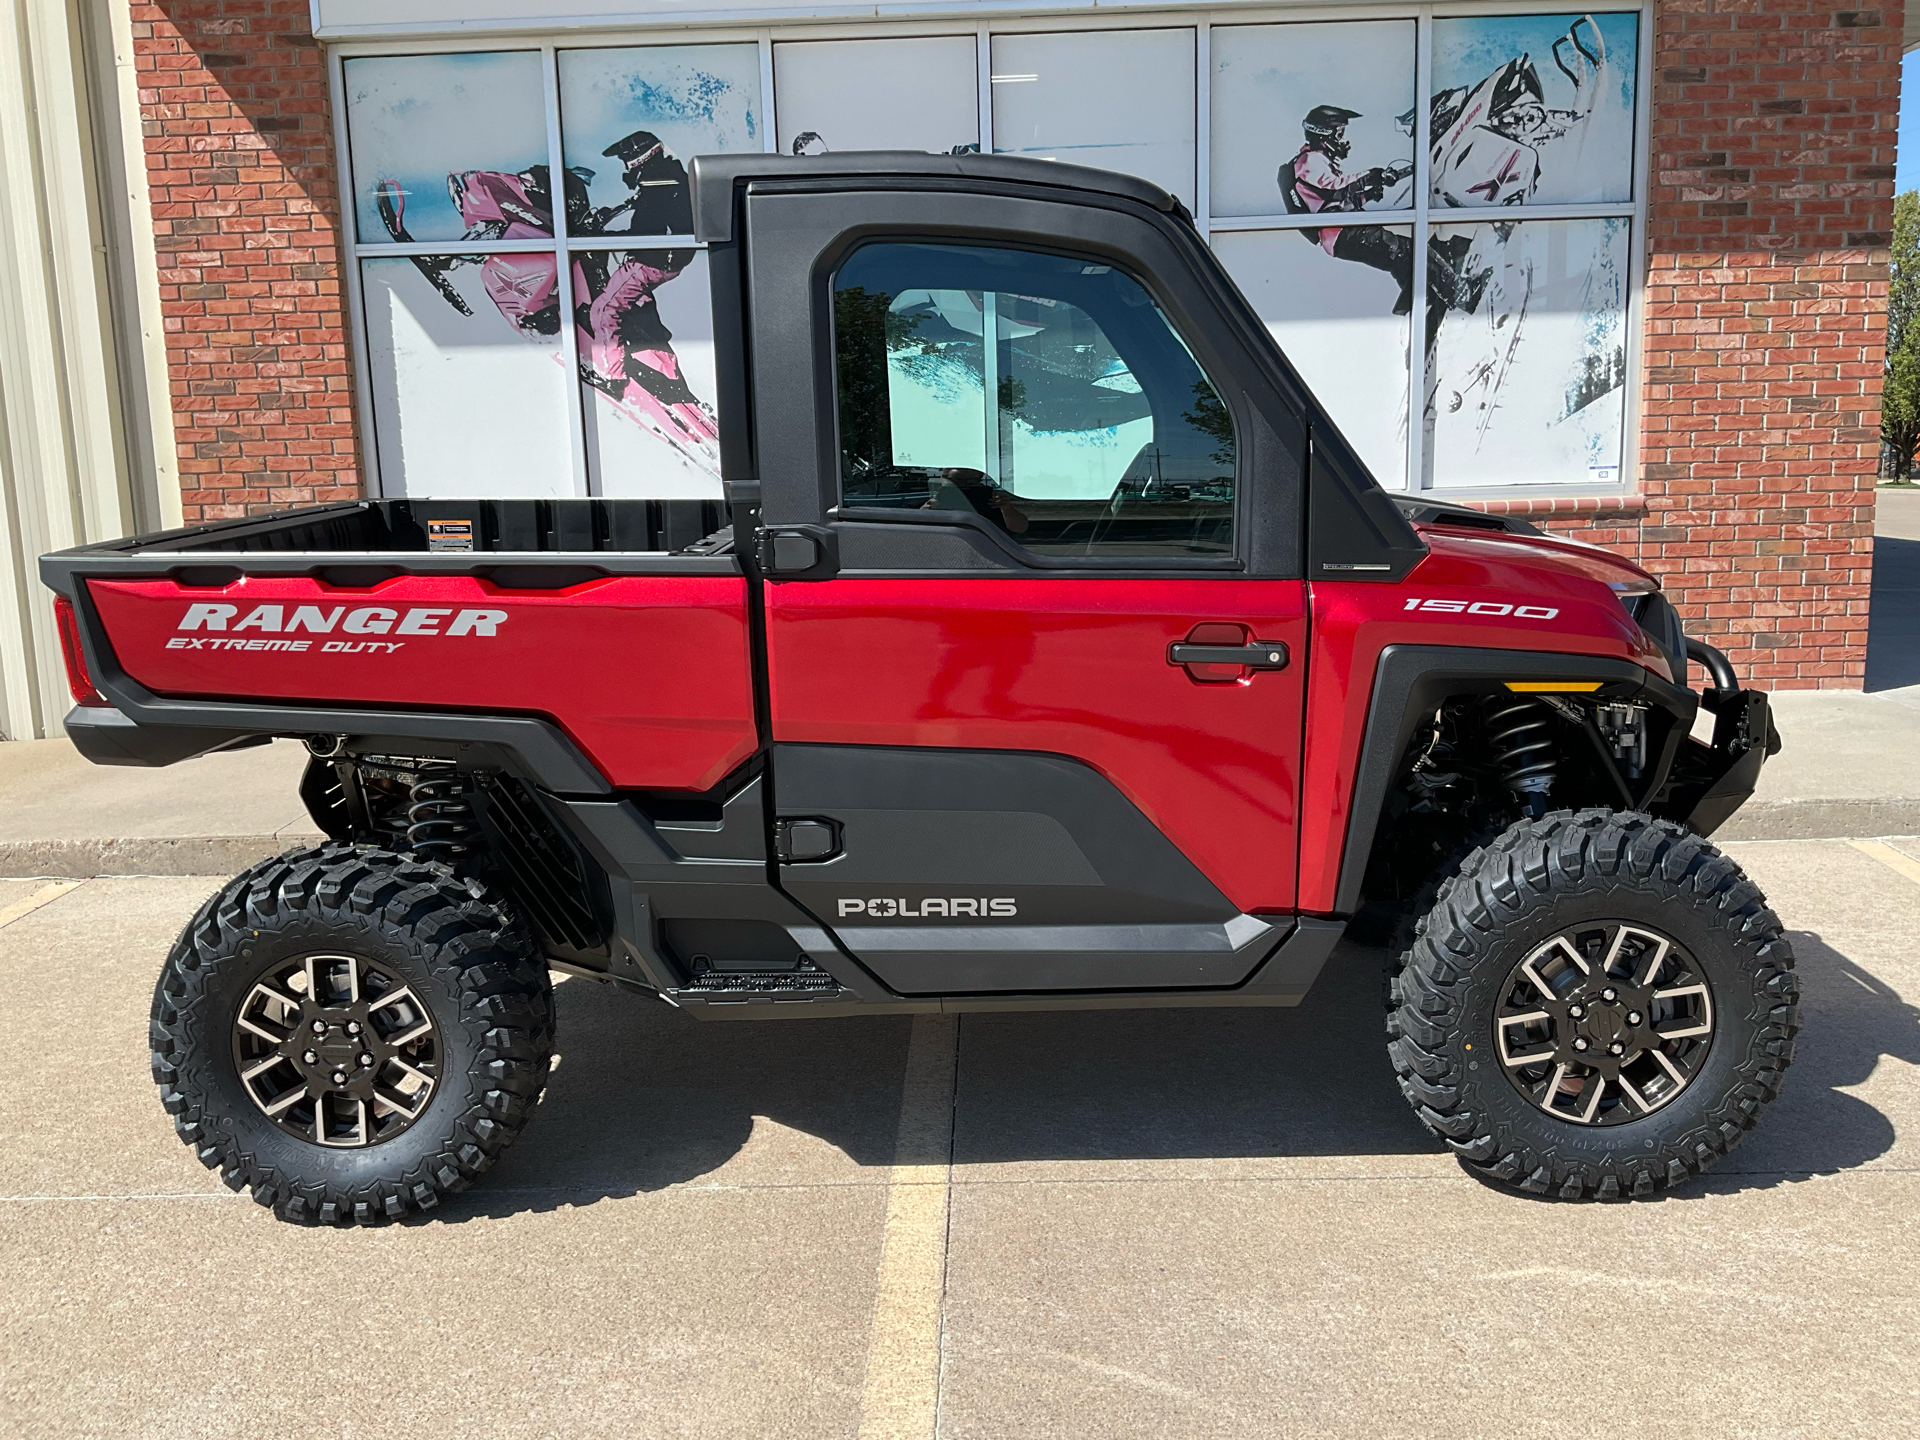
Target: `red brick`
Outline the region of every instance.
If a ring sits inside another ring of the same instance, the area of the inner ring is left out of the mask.
[[[341,219],[326,87],[304,4],[267,5],[255,0],[176,0],[133,6],[136,69],[156,230],[161,242],[163,310],[182,474],[194,477],[182,496],[188,522],[360,494],[348,365],[349,339],[339,278]],[[309,408],[302,394],[338,386],[339,407]],[[194,248],[173,248],[167,241],[187,234]],[[206,408],[226,396],[222,412]]]

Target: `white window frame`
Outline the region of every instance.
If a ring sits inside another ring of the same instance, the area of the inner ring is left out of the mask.
[[[569,238],[563,206],[557,206],[553,241],[362,242],[357,231],[357,189],[348,145],[344,61],[359,57],[468,52],[531,51],[541,54],[550,167],[562,172],[557,56],[560,49],[756,43],[760,54],[762,150],[774,154],[779,144],[772,46],[785,41],[972,35],[976,40],[978,126],[982,153],[993,153],[991,45],[994,35],[1192,27],[1195,35],[1195,211],[1200,234],[1274,232],[1326,224],[1322,216],[1281,214],[1226,217],[1211,216],[1212,30],[1215,26],[1396,19],[1416,22],[1415,172],[1411,208],[1363,212],[1366,224],[1410,226],[1415,242],[1412,308],[1409,318],[1406,489],[1427,491],[1422,452],[1426,348],[1417,341],[1426,303],[1426,249],[1432,224],[1492,219],[1495,213],[1430,206],[1429,94],[1434,20],[1442,18],[1557,13],[1552,0],[1441,0],[1437,3],[1210,4],[1129,6],[1030,15],[995,7],[989,18],[846,21],[832,18],[768,25],[680,11],[668,20],[609,29],[604,22],[560,27],[535,15],[511,22],[450,21],[414,27],[408,37],[327,42],[342,229],[343,285],[351,335],[361,454],[368,494],[382,496],[360,266],[364,259],[429,254],[542,253],[655,248],[704,249],[691,236]],[[1648,183],[1655,0],[1616,0],[1595,5],[1567,4],[1563,13],[1637,14],[1632,198],[1618,203],[1518,206],[1499,215],[1530,220],[1622,218],[1631,222],[1625,344],[1627,373],[1618,482],[1444,487],[1447,499],[1616,498],[1639,493]],[[570,391],[569,427],[575,495],[591,494],[583,412],[577,382]],[[570,380],[578,375],[571,264],[558,265],[562,355]]]

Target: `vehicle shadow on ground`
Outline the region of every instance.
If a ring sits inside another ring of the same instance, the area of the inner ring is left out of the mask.
[[[1869,630],[1864,689],[1874,692],[1920,684],[1920,540],[1879,535],[1875,537],[1869,611]]]
[[[960,1166],[1029,1161],[1437,1154],[1443,1150],[1415,1121],[1398,1092],[1384,1048],[1379,951],[1342,946],[1306,1003],[1297,1008],[1106,1011],[961,1016],[952,1158]],[[948,1154],[896,1154],[910,1017],[896,1016],[805,1021],[702,1022],[648,999],[576,979],[558,988],[560,1066],[526,1135],[491,1174],[435,1212],[441,1221],[581,1204],[684,1184],[879,1183],[895,1163],[946,1163]],[[755,1134],[755,1117],[827,1142],[841,1157],[810,1144]]]
[[[1432,1156],[1445,1152],[1415,1121],[1394,1083],[1381,1029],[1380,952],[1343,944],[1305,1005],[1293,1010],[1155,1010],[961,1016],[951,1159],[959,1167],[1026,1162]],[[945,1163],[947,1153],[896,1154],[909,1018],[750,1022],[697,1022],[663,1004],[575,979],[558,989],[560,1065],[524,1138],[480,1184],[415,1223],[443,1223],[592,1203],[692,1183],[731,1185],[879,1183],[891,1164]],[[1895,1127],[1876,1107],[1849,1094],[1885,1056],[1920,1064],[1920,1011],[1811,932],[1792,933],[1804,989],[1803,1032],[1784,1094],[1746,1144],[1709,1176],[1671,1191],[1674,1200],[1774,1185],[1854,1168],[1888,1152]],[[755,1133],[756,1117],[832,1147]]]
[[[1920,1008],[1813,932],[1789,930],[1802,986],[1801,1025],[1794,1060],[1779,1098],[1745,1143],[1708,1175],[1676,1190],[1673,1198],[1715,1194],[1833,1174],[1863,1165],[1889,1152],[1896,1140],[1895,1124],[1875,1104],[1846,1092],[1867,1082],[1885,1058],[1920,1066]]]

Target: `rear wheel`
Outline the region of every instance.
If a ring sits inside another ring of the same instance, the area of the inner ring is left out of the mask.
[[[1528,1191],[1571,1198],[1641,1196],[1705,1170],[1739,1143],[1777,1091],[1797,1033],[1797,983],[1790,949],[1759,889],[1702,837],[1645,815],[1594,810],[1521,822],[1468,857],[1421,920],[1391,982],[1388,1044],[1402,1088],[1424,1124],[1481,1173]]]
[[[154,1074],[181,1138],[234,1189],[246,1189],[285,1220],[327,1224],[374,1223],[430,1208],[489,1168],[524,1125],[545,1082],[552,1044],[552,997],[547,973],[524,930],[480,889],[442,867],[385,851],[333,844],[267,861],[233,880],[203,906],[172,949],[156,990],[151,1026]]]

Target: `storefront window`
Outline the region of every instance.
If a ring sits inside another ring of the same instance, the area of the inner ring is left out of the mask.
[[[1211,241],[1294,365],[1384,485],[1470,489],[1522,486],[1618,487],[1622,479],[1633,214],[1639,12],[1618,12],[1267,24],[1211,27]],[[1548,206],[1555,219],[1462,224],[1471,211]],[[1424,98],[1415,86],[1424,42],[1431,76]]]
[[[1301,213],[1326,209],[1408,210],[1413,175],[1416,25],[1410,20],[1216,27],[1210,33],[1213,67],[1210,139],[1213,216],[1238,217]]]
[[[1586,218],[1435,226],[1431,244],[1473,290],[1474,305],[1451,307],[1440,323],[1427,372],[1430,475],[1436,487],[1539,483],[1544,476],[1612,487],[1620,476],[1626,383],[1627,220]]]
[[[984,150],[1119,170],[1148,178],[1178,196],[1318,399],[1383,485],[1416,489],[1616,489],[1630,477],[1632,318],[1644,126],[1638,89],[1643,9],[1485,14],[1479,1],[1376,7],[1363,19],[1272,20],[1173,2],[1176,21],[1031,30],[1014,14],[963,34],[710,31],[673,45],[529,39],[470,53],[335,52],[352,195],[364,381],[381,489],[390,494],[718,495],[712,320],[704,249],[693,237],[687,161],[713,151]],[[940,462],[991,471],[984,427],[978,456]]]
[[[422,496],[553,496],[573,494],[566,373],[558,337],[558,312],[552,305],[555,256],[547,254],[477,254],[365,259],[360,264],[376,453],[386,493]]]
[[[1337,425],[1383,485],[1398,488],[1405,484],[1409,306],[1413,243],[1411,227],[1357,226],[1258,232],[1221,232],[1214,237],[1215,251]]]
[[[557,56],[562,147],[571,187],[568,228],[586,474],[591,494],[612,496],[665,496],[716,493],[718,468],[709,288],[703,256],[695,245],[686,161],[696,154],[763,148],[759,47],[749,44],[562,49]],[[615,248],[638,238],[680,237],[678,244]]]
[[[995,151],[1128,172],[1153,181],[1192,207],[1195,195],[1195,31],[1184,28],[994,36],[992,43],[992,119]]]
[[[1623,201],[1631,198],[1638,15],[1632,14],[1443,17],[1434,21],[1431,196],[1436,208]]]
[[[516,173],[547,162],[541,57],[535,52],[365,57],[343,62],[358,239],[361,244],[458,240],[483,223],[461,199],[462,178],[475,171]]]
[[[957,154],[979,149],[977,43],[974,36],[917,37],[780,43],[773,46],[775,86],[778,97],[778,149],[781,154],[819,154],[832,150],[905,149]]]

